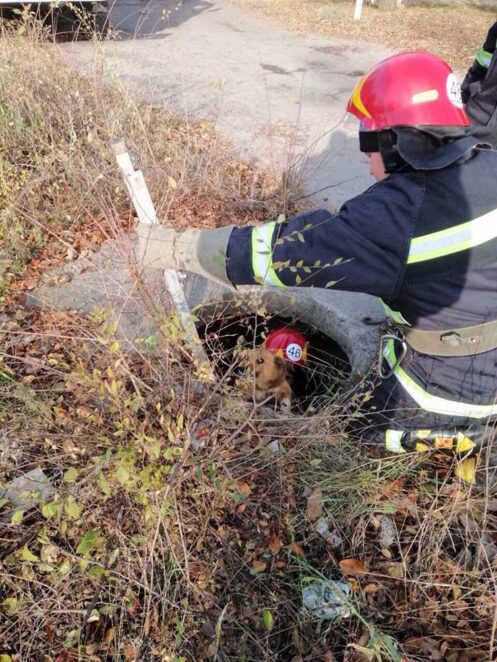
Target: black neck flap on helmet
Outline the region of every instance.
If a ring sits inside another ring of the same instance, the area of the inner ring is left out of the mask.
[[[372,132],[362,125],[359,132],[360,151],[365,152],[380,152],[386,173],[392,173],[409,166],[416,170],[438,170],[449,166],[459,161],[464,161],[472,158],[479,149],[490,149],[491,145],[485,141],[485,136],[480,127],[430,126],[410,127],[401,126]]]

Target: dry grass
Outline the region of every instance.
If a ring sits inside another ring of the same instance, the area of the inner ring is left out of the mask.
[[[206,391],[195,390],[191,369],[181,361],[174,326],[168,322],[152,353],[131,352],[115,340],[104,313],[92,316],[24,310],[19,297],[43,265],[67,259],[68,246],[77,254],[130,227],[131,214],[109,153],[108,139],[126,134],[139,164],[147,169],[157,205],[177,225],[257,220],[287,204],[273,178],[237,162],[211,131],[137,103],[121,90],[102,87],[97,76],[85,80],[64,67],[53,47],[32,39],[5,37],[0,41],[1,69],[0,144],[3,205],[0,227],[6,266],[0,342],[0,478],[2,485],[35,467],[43,467],[55,492],[23,514],[0,500],[0,660],[101,661],[321,661],[490,660],[495,654],[495,614],[496,502],[493,490],[469,491],[450,478],[450,458],[382,457],[366,451],[343,432],[360,403],[354,393],[331,395],[317,415],[282,417],[246,401],[222,378]],[[339,622],[317,622],[301,609],[301,589],[308,581],[345,576],[351,587],[350,616]],[[316,530],[317,521],[324,519],[335,538],[326,540]],[[384,516],[394,534],[389,542],[382,533]]]
[[[482,8],[457,6],[449,4],[439,7],[405,7],[395,12],[380,12],[375,7],[365,6],[360,21],[353,21],[353,3],[341,0],[236,0],[242,4],[252,7],[267,16],[281,21],[294,30],[312,32],[350,39],[385,44],[395,51],[421,49],[430,51],[447,60],[456,69],[464,72],[473,61],[476,51],[481,45],[491,24],[496,20],[496,13]],[[374,50],[371,55],[371,63],[375,63]]]
[[[416,457],[381,459],[368,454],[342,432],[355,403],[335,397],[314,418],[281,418],[265,408],[254,408],[223,381],[200,395],[190,390],[190,372],[175,360],[174,343],[169,337],[152,360],[123,351],[98,324],[70,314],[24,313],[4,336],[4,370],[1,411],[3,443],[2,472],[4,482],[35,466],[42,466],[57,491],[19,521],[6,504],[3,509],[1,586],[4,624],[0,630],[0,651],[34,660],[44,654],[60,660],[327,660],[358,662],[369,659],[350,646],[359,646],[376,660],[488,660],[493,635],[496,501],[466,490],[448,477],[448,462],[420,464]],[[318,623],[301,609],[301,588],[314,579],[342,577],[344,572],[353,590],[348,605],[352,615],[339,623]],[[335,538],[328,544],[316,530],[317,517],[326,521]],[[394,539],[384,542],[381,519],[389,520]],[[320,491],[316,512],[310,513],[308,494]],[[275,454],[268,445],[277,438],[280,450]],[[271,614],[271,627],[261,618],[264,612]],[[43,362],[33,370],[33,358]],[[352,559],[352,569],[342,561]]]
[[[192,226],[203,227],[255,221],[284,210],[289,202],[286,191],[271,173],[261,173],[235,157],[230,147],[221,141],[210,126],[183,121],[164,110],[140,103],[119,86],[105,87],[101,81],[98,55],[88,78],[78,74],[68,66],[54,44],[47,44],[35,24],[26,40],[6,32],[0,41],[1,68],[0,74],[0,284],[19,275],[35,258],[46,267],[49,260],[66,260],[67,244],[73,247],[75,256],[86,250],[93,250],[114,231],[130,228],[133,221],[131,210],[109,147],[111,141],[125,137],[137,167],[145,169],[158,214],[177,228]],[[66,246],[49,240],[53,231],[63,232]],[[111,229],[105,216],[111,207],[117,217]]]

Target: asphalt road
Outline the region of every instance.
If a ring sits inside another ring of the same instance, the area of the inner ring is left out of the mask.
[[[387,52],[382,46],[289,31],[280,25],[226,0],[184,0],[177,8],[167,0],[114,0],[110,13],[111,25],[119,31],[120,39],[103,43],[105,76],[117,76],[128,87],[146,99],[175,109],[180,115],[214,122],[221,135],[230,139],[245,157],[283,172],[291,164],[302,171],[307,194],[325,189],[315,196],[317,205],[337,206],[372,183],[364,157],[358,153],[356,139],[357,125],[354,119],[332,130],[343,119],[345,102],[358,77]],[[76,42],[61,45],[78,67],[88,68],[100,48],[89,42]]]

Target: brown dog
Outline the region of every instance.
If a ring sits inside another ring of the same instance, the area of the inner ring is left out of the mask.
[[[247,373],[245,377],[237,382],[239,387],[247,393],[255,395],[256,402],[262,402],[272,397],[280,407],[290,408],[292,400],[292,390],[290,384],[290,372],[285,361],[267,349],[256,348],[243,351],[242,360],[246,367]]]

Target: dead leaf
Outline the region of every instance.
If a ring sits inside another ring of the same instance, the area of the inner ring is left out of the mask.
[[[352,558],[343,559],[338,563],[343,572],[347,574],[363,574],[369,572],[363,562],[358,559]]]
[[[252,564],[252,568],[257,572],[262,572],[266,569],[267,565],[266,562],[258,560],[254,560]]]
[[[125,662],[137,662],[138,656],[138,651],[136,646],[131,641],[125,644],[123,652]]]
[[[430,660],[435,661],[440,660],[444,657],[440,652],[439,643],[436,639],[428,637],[411,637],[405,641],[403,645],[406,651],[410,653],[414,653],[418,655],[422,653],[430,655]]]
[[[104,642],[108,644],[109,643],[114,639],[116,631],[115,627],[109,627],[105,633],[104,638]]]
[[[334,446],[341,444],[344,441],[339,437],[335,435],[329,434],[324,437],[324,443]]]
[[[68,438],[65,438],[63,442],[63,449],[65,453],[70,454],[74,453],[77,449],[72,440]]]
[[[269,548],[273,555],[277,555],[281,549],[282,546],[282,542],[280,538],[275,534],[273,534],[270,539],[268,544],[268,548]]]
[[[150,632],[150,619],[151,615],[150,610],[149,608],[146,613],[143,629],[144,634],[147,638]]]
[[[365,594],[372,594],[377,592],[381,590],[382,587],[377,584],[373,583],[368,583],[364,588],[363,590]]]
[[[316,488],[309,496],[307,500],[307,512],[308,518],[312,521],[317,520],[320,516],[322,512],[323,508],[323,497],[321,488]]]
[[[404,576],[404,569],[401,563],[394,563],[396,564],[391,564],[387,567],[386,571],[389,576],[395,579],[402,579]]]
[[[348,644],[347,648],[352,648],[360,654],[361,658],[361,662],[363,660],[369,662],[374,662],[375,659],[377,659],[375,651],[365,647],[351,643],[353,644]]]
[[[291,552],[296,555],[301,556],[305,556],[305,553],[301,545],[297,543],[291,543],[288,548]]]
[[[404,483],[403,479],[400,478],[393,481],[387,482],[385,481],[381,486],[379,490],[380,494],[385,497],[388,498],[399,492],[402,488]]]
[[[57,546],[50,543],[48,543],[41,546],[40,551],[40,557],[41,561],[48,564],[52,564],[57,562],[59,558],[60,554],[59,548]]]
[[[74,648],[69,648],[58,654],[56,658],[55,657],[55,662],[75,662],[76,658],[78,654]]]
[[[93,643],[85,646],[85,651],[86,655],[91,656],[95,656],[98,651],[100,650],[101,646],[101,644],[97,643]]]
[[[246,482],[240,480],[236,480],[235,485],[236,489],[246,498],[250,495],[252,491],[250,487]]]

